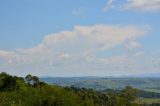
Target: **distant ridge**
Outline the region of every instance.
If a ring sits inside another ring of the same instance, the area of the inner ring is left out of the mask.
[[[113,89],[122,89],[127,86],[129,85],[139,89],[154,88],[160,88],[160,77],[148,77],[150,76],[137,77],[139,76],[133,77],[134,76],[130,77],[129,76],[127,77],[95,77],[55,77],[41,78],[41,80],[46,82],[50,84],[54,84],[62,86],[72,86],[72,85],[77,87],[84,88],[90,88],[98,90]]]
[[[140,74],[129,76],[127,77],[143,77],[156,78],[160,78],[160,73],[143,73],[145,74]]]
[[[141,78],[146,78],[144,77],[149,78],[160,78],[160,73],[144,73],[142,74],[125,75],[113,76],[38,76],[43,79],[44,78],[136,78],[134,77],[138,78],[136,77],[140,78],[143,77]]]

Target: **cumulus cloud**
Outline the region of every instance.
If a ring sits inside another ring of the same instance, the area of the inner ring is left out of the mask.
[[[5,59],[6,58],[10,58],[14,56],[16,54],[14,52],[10,52],[2,50],[0,52],[0,56],[4,58]]]
[[[134,10],[149,11],[159,11],[160,9],[160,0],[128,0],[128,1],[124,6],[123,8],[126,10]]]
[[[114,56],[107,58],[100,58],[100,62],[105,66],[102,67],[108,68],[106,69],[110,70],[110,74],[114,73],[118,73],[118,72],[122,75],[128,75],[148,73],[154,73],[159,72],[160,67],[159,66],[160,61],[159,61],[155,55],[149,55],[149,56],[145,54],[142,52],[138,52],[132,55],[131,54],[129,55],[122,55]],[[159,59],[159,56],[158,57]]]
[[[118,67],[123,65],[124,66],[132,63],[131,59],[125,56],[119,57],[106,57],[102,58],[97,56],[97,53],[101,53],[103,51],[109,52],[121,45],[126,46],[124,45],[128,44],[128,49],[137,48],[141,46],[136,40],[146,35],[150,29],[145,26],[121,25],[107,25],[99,24],[101,25],[85,26],[75,26],[72,31],[63,31],[45,36],[40,44],[34,47],[26,49],[21,48],[14,51],[8,51],[0,50],[0,67],[3,69],[20,69],[22,70],[30,68],[38,73],[51,73],[60,73],[56,75],[75,75],[75,73],[83,75],[87,73],[88,74],[98,73],[104,75],[101,73],[108,73],[112,70],[118,70],[114,68],[116,66]],[[129,69],[122,68],[124,72],[125,70],[129,71]],[[29,72],[34,74],[34,71]],[[116,72],[119,73],[121,72]]]
[[[135,49],[143,47],[142,46],[140,43],[131,41],[132,42],[130,42],[125,45],[126,47],[126,49],[130,50]]]
[[[103,8],[106,9],[104,8],[111,9],[114,7],[114,9],[119,10],[130,10],[141,11],[146,12],[150,11],[148,12],[155,11],[160,11],[160,0],[125,0],[125,2],[120,2],[117,4],[115,4],[111,2],[112,0],[110,1],[108,1],[107,5]],[[110,2],[111,3],[113,4],[111,6]]]

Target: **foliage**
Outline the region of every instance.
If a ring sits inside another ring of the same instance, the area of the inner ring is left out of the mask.
[[[124,89],[118,92],[103,92],[92,90],[94,89],[78,88],[73,86],[69,87],[62,87],[54,85],[50,85],[43,82],[39,80],[39,78],[35,76],[29,75],[26,76],[25,79],[20,77],[8,75],[9,74],[2,72],[4,73],[0,73],[0,106],[138,106],[138,103],[134,102],[137,98],[137,94],[138,90],[129,86],[128,86]]]

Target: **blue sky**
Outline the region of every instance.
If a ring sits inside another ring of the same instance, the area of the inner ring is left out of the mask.
[[[9,73],[23,76],[29,73],[41,76],[116,76],[149,73],[160,73],[160,32],[159,33],[160,25],[160,0],[126,0],[122,1],[114,0],[66,0],[59,1],[57,0],[13,0],[15,1],[7,0],[1,0],[0,3],[0,72],[5,71]]]

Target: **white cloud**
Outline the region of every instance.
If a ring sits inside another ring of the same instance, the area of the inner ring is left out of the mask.
[[[60,56],[60,58],[67,59],[71,57],[69,54],[62,53]]]
[[[124,6],[123,8],[126,10],[133,10],[148,11],[159,11],[160,9],[160,0],[128,0],[128,1]]]
[[[30,73],[53,73],[60,75],[73,75],[77,73],[84,75],[86,73],[93,75],[94,74],[101,74],[111,73],[110,70],[115,70],[115,64],[120,67],[127,65],[132,63],[131,59],[125,56],[121,57],[117,56],[117,57],[114,56],[109,59],[106,56],[102,59],[95,54],[105,51],[109,52],[113,49],[120,45],[125,45],[130,42],[128,48],[136,48],[141,45],[135,41],[138,39],[146,35],[150,29],[145,26],[138,27],[140,26],[135,26],[129,25],[125,26],[121,25],[94,25],[92,26],[75,26],[72,31],[60,31],[62,32],[46,35],[40,44],[34,47],[26,49],[18,49],[14,51],[7,51],[1,50],[0,53],[0,67],[3,69],[13,70],[11,69],[20,70],[31,69],[36,71],[30,71]],[[125,71],[129,71],[132,67],[127,69],[121,68],[121,74]],[[109,65],[105,65],[107,61]],[[115,72],[114,74],[120,73],[120,72]],[[104,62],[100,62],[103,60]]]
[[[6,58],[10,58],[14,56],[16,54],[14,52],[10,52],[2,50],[0,50],[0,57],[3,57],[5,59]]]
[[[138,11],[149,12],[156,11],[160,11],[160,0],[125,0],[125,2],[121,2],[113,4],[115,3],[111,2],[113,0],[109,1],[108,1],[107,5],[103,8],[104,11],[105,7],[107,9],[112,9],[121,10],[119,11],[124,10],[124,11],[127,10],[133,10]]]
[[[80,7],[76,9],[72,12],[73,15],[81,18],[85,18],[87,14],[86,11],[87,10],[83,7]]]
[[[137,42],[132,41],[130,42],[125,45],[126,47],[126,49],[130,50],[140,48],[143,46],[141,44]]]
[[[159,72],[160,67],[159,66],[160,61],[157,59],[156,59],[157,57],[153,55],[148,56],[142,52],[138,52],[132,55],[124,55],[114,56],[107,58],[101,58],[100,60],[101,64],[103,64],[102,68],[103,67],[106,67],[106,69],[111,71],[111,75],[113,73],[120,73],[122,75],[126,75],[130,74],[131,75],[136,74],[136,75],[144,73],[150,73]],[[158,57],[159,59],[159,56]]]
[[[108,0],[108,1],[104,7],[103,10],[104,12],[110,9],[110,8],[114,8],[113,4],[112,6],[113,0]]]

